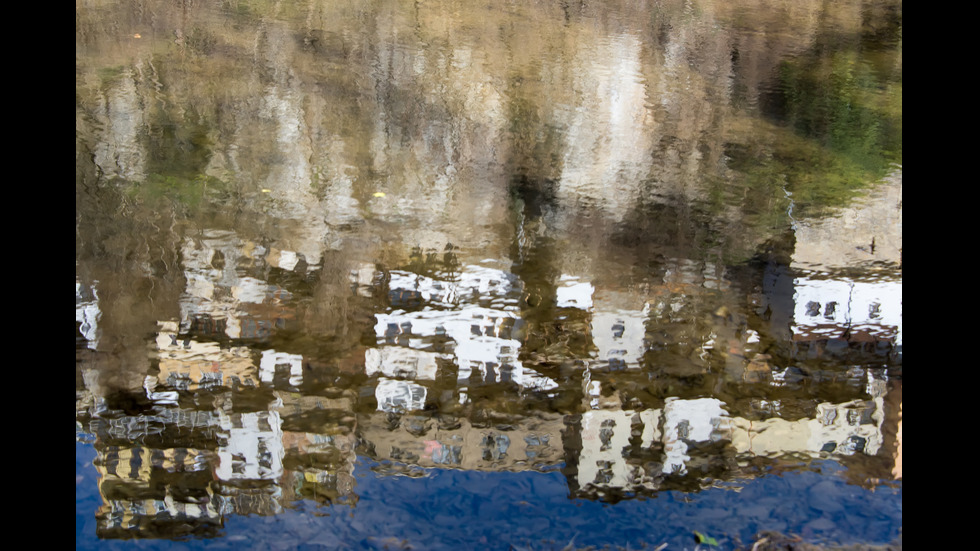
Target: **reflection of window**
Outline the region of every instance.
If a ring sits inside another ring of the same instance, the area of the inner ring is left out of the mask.
[[[826,304],[824,312],[824,317],[826,318],[833,319],[835,316],[835,312],[837,304],[836,301],[831,301]]]
[[[598,468],[593,484],[607,484],[611,482],[613,478],[612,465],[613,465],[611,461],[598,460],[596,464]]]
[[[606,451],[610,449],[615,426],[616,426],[615,420],[611,419],[603,420],[599,433],[599,437],[601,444],[600,451]]]
[[[189,389],[191,382],[189,374],[185,373],[171,372],[167,378],[167,385],[178,390],[183,390],[185,391]]]
[[[451,446],[442,444],[442,445],[433,451],[432,456],[433,462],[437,464],[457,465],[461,465],[461,446]]]
[[[510,444],[510,440],[508,436],[504,435],[497,435],[489,434],[483,438],[482,444],[484,448],[483,455],[483,459],[489,461],[494,461],[506,458],[508,449]]]
[[[881,319],[880,307],[881,307],[880,303],[874,302],[869,305],[869,318],[874,319]]]
[[[419,455],[395,446],[391,446],[391,458],[397,461],[408,462],[418,462],[419,458]]]
[[[851,435],[844,443],[841,447],[841,452],[848,455],[860,452],[864,452],[866,447],[867,442],[866,438],[855,435]]]

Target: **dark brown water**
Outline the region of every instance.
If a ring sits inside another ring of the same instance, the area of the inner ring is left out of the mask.
[[[76,3],[76,547],[98,549],[132,539],[152,548],[359,549],[543,549],[591,546],[693,548],[697,531],[727,550],[748,547],[766,530],[799,535],[806,541],[880,544],[900,539],[902,520],[902,2],[707,2],[271,2],[267,1]]]

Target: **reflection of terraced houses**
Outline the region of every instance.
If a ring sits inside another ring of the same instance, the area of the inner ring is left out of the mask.
[[[714,398],[684,399],[668,398],[663,408],[638,411],[611,409],[592,410],[582,414],[580,422],[570,427],[571,438],[581,442],[581,450],[567,450],[566,461],[574,465],[569,482],[572,493],[601,498],[609,492],[653,492],[674,487],[679,477],[738,477],[741,461],[753,457],[807,456],[877,454],[882,443],[883,411],[880,395],[869,401],[857,400],[841,404],[819,403],[816,417],[792,421],[776,417],[760,421],[753,421],[729,414],[724,403]],[[732,464],[722,461],[721,449],[733,450],[738,463]]]
[[[190,534],[213,535],[229,514],[271,515],[281,512],[286,502],[299,498],[357,501],[353,491],[354,436],[352,424],[341,419],[350,417],[350,404],[274,391],[275,400],[261,411],[235,411],[230,393],[211,388],[209,395],[215,395],[217,410],[205,411],[172,404],[141,414],[94,418],[87,428],[97,437],[95,464],[100,476],[99,486],[104,502],[97,515],[99,537],[173,537]],[[319,432],[287,430],[292,416],[306,416],[326,411],[339,420],[335,423],[322,423]]]

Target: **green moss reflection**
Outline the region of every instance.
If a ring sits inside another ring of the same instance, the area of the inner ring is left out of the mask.
[[[827,45],[818,45],[814,54],[784,61],[779,67],[775,89],[767,104],[768,114],[779,122],[779,138],[774,145],[771,161],[785,178],[786,186],[799,206],[801,215],[843,205],[863,188],[879,180],[902,161],[902,86],[900,46],[889,50],[863,48],[856,45],[835,50]]]
[[[127,196],[133,200],[151,207],[166,204],[174,208],[185,215],[201,214],[221,198],[227,195],[229,188],[227,183],[219,179],[203,174],[199,174],[189,177],[170,174],[151,173],[144,181],[133,183],[127,188]]]

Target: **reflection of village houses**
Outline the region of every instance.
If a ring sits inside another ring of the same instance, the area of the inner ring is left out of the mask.
[[[180,319],[159,322],[153,342],[153,368],[142,381],[147,405],[142,413],[109,414],[108,402],[97,394],[77,400],[96,439],[103,506],[99,511],[99,531],[106,537],[146,534],[214,533],[230,514],[275,514],[297,499],[357,506],[355,469],[359,455],[373,460],[376,474],[413,476],[429,469],[562,471],[573,497],[608,500],[675,489],[696,490],[704,480],[734,480],[753,475],[757,460],[888,456],[894,477],[901,477],[900,401],[896,406],[887,374],[877,363],[841,375],[850,385],[845,402],[818,401],[801,409],[793,395],[801,374],[788,355],[772,354],[764,343],[825,342],[849,330],[853,341],[901,344],[901,278],[889,279],[887,268],[868,275],[829,276],[805,260],[809,241],[805,230],[798,232],[796,265],[762,273],[763,300],[739,305],[740,288],[714,262],[662,255],[644,279],[627,286],[611,284],[601,265],[581,266],[574,246],[554,255],[558,275],[533,290],[505,266],[444,255],[442,263],[406,264],[394,270],[352,260],[347,281],[336,289],[374,304],[373,346],[354,347],[354,358],[343,358],[345,377],[355,377],[361,388],[329,387],[308,393],[310,377],[331,364],[262,344],[289,324],[302,321],[296,307],[299,289],[268,281],[269,274],[289,274],[303,263],[303,255],[250,242],[230,232],[208,231],[185,241],[181,256],[186,285],[180,300]],[[100,314],[98,286],[76,283],[76,342],[91,355],[99,348]],[[754,385],[766,397],[731,404],[709,396],[708,385]],[[545,318],[526,319],[530,293],[551,293]],[[750,323],[746,312],[761,305],[773,311],[766,324]],[[562,414],[548,409],[545,403],[573,396]],[[679,394],[668,385],[683,379],[688,390]],[[93,376],[83,371],[80,385],[90,385]]]
[[[454,269],[380,271],[368,265],[354,265],[346,292],[382,300],[372,329],[374,342],[345,372],[360,376],[361,389],[328,386],[310,394],[308,381],[316,368],[300,353],[262,347],[263,340],[244,328],[289,317],[294,293],[262,282],[247,265],[262,260],[262,254],[243,255],[250,245],[225,234],[213,241],[203,240],[186,252],[188,290],[182,301],[182,320],[160,322],[153,344],[154,370],[144,379],[146,405],[142,412],[110,415],[104,400],[79,399],[95,438],[104,505],[99,512],[100,534],[119,538],[135,532],[171,536],[189,530],[202,535],[219,529],[229,514],[275,514],[297,499],[357,505],[356,457],[370,457],[380,475],[416,475],[427,469],[563,471],[573,497],[607,500],[674,489],[698,489],[702,479],[734,480],[755,474],[750,466],[757,459],[848,457],[888,453],[901,438],[884,371],[858,368],[851,378],[858,382],[850,402],[819,402],[805,414],[784,415],[780,391],[793,385],[790,367],[759,353],[760,333],[733,323],[720,306],[731,303],[732,286],[710,263],[666,259],[658,276],[632,288],[616,288],[581,275],[559,275],[553,285],[554,307],[585,346],[561,382],[539,370],[550,359],[523,350],[543,328],[523,319],[524,283],[507,271],[479,264],[451,263]],[[773,398],[755,408],[696,395],[634,394],[633,388],[657,369],[665,378],[705,378],[768,389]],[[98,320],[96,296],[76,287],[76,325],[87,347]],[[571,380],[578,400],[567,413],[551,412],[540,400],[560,399]],[[658,366],[658,358],[676,356],[678,349],[689,350],[685,366]]]

